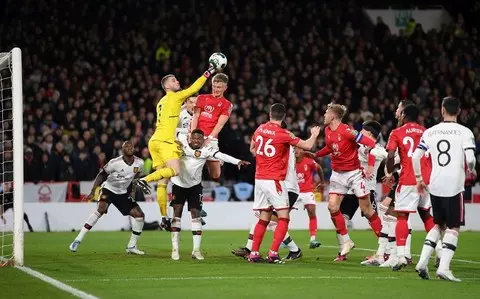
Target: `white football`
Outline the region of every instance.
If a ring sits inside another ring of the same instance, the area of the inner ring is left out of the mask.
[[[224,69],[227,65],[227,58],[223,53],[217,52],[215,53],[214,53],[210,56],[209,61],[212,65],[217,66],[217,69]]]

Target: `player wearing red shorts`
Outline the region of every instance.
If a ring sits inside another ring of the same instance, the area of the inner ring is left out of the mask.
[[[290,208],[287,188],[285,184],[285,180],[287,172],[290,150],[290,146],[296,146],[308,150],[312,149],[320,130],[319,126],[311,128],[311,137],[305,141],[300,139],[285,129],[280,126],[286,114],[286,110],[284,105],[277,103],[270,107],[270,121],[259,126],[253,135],[252,140],[253,148],[255,152],[256,164],[255,185],[253,211],[260,211],[260,216],[253,233],[253,237],[252,250],[249,256],[249,261],[254,262],[260,262],[262,259],[259,253],[260,246],[262,242],[268,225],[271,219],[273,210],[277,211],[278,219],[278,224],[275,230],[272,244],[268,256],[268,261],[272,263],[283,263],[278,254],[278,250],[288,230]]]
[[[218,135],[228,120],[233,107],[232,103],[224,97],[224,92],[226,91],[228,82],[228,76],[222,73],[218,73],[212,79],[212,93],[208,94],[198,95],[190,128],[191,131],[198,128],[204,132],[206,137],[206,144],[207,144],[218,150]],[[213,158],[209,158],[207,161],[207,165],[210,175],[215,182],[219,180],[221,173],[220,160]]]
[[[379,235],[382,227],[381,222],[370,201],[370,192],[366,189],[366,184],[358,156],[357,144],[362,144],[371,149],[375,146],[375,141],[350,127],[341,121],[346,112],[346,106],[337,104],[329,104],[324,116],[325,132],[325,140],[326,146],[316,153],[317,158],[330,154],[331,160],[332,174],[330,178],[329,200],[328,207],[333,222],[336,228],[337,232],[341,237],[340,243],[342,248],[339,256],[346,256],[355,245],[351,240],[348,234],[346,223],[343,215],[340,210],[341,203],[345,195],[351,189],[359,200],[359,205],[363,214],[368,220],[370,225],[377,236]]]

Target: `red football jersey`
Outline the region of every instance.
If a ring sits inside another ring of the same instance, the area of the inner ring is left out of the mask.
[[[331,164],[332,170],[339,172],[345,172],[360,169],[360,164],[358,156],[357,143],[359,139],[363,136],[348,125],[341,123],[335,131],[332,131],[327,125],[325,128],[325,140],[326,146],[331,150]]]
[[[279,125],[268,121],[267,123],[260,125],[254,133],[252,140],[254,143],[256,162],[256,171],[255,178],[258,179],[284,181],[286,176],[290,151],[290,145],[294,146],[301,140]]]
[[[296,163],[296,168],[297,180],[299,185],[299,189],[301,193],[308,192],[314,192],[314,182],[313,180],[314,176],[313,172],[318,169],[318,166],[313,159],[306,157],[305,156],[302,160]]]
[[[232,103],[223,97],[217,98],[210,94],[203,94],[198,96],[195,108],[200,108],[200,114],[197,127],[203,131],[206,136],[210,135],[212,131],[218,122],[221,115],[225,115],[229,117],[231,113],[232,109]]]
[[[396,151],[397,149],[400,157],[401,168],[401,172],[399,180],[399,185],[416,185],[416,178],[413,170],[412,159],[413,152],[414,152],[420,142],[422,135],[425,130],[423,126],[413,122],[409,122],[398,128],[394,129],[391,133],[386,147],[387,151]],[[429,182],[432,166],[431,159],[427,153],[423,158],[422,156],[421,165],[422,175],[425,183],[428,184]]]

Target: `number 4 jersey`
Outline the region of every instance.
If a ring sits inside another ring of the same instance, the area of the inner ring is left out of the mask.
[[[408,186],[417,185],[412,163],[412,156],[414,151],[420,142],[421,137],[425,130],[423,126],[413,122],[408,122],[402,126],[393,130],[391,133],[386,147],[387,151],[396,151],[397,149],[400,157],[401,169],[401,174],[399,180],[399,185]],[[431,160],[427,153],[421,160],[421,167],[423,179],[426,184],[429,183],[432,166]]]
[[[300,139],[279,125],[273,122],[269,122],[259,126],[252,137],[252,142],[254,142],[256,157],[256,179],[284,181],[286,176],[288,165],[288,161],[290,153],[290,145],[294,146],[298,143]]]
[[[451,122],[443,122],[430,128],[423,133],[421,141],[418,147],[425,151],[429,151],[432,161],[432,175],[429,186],[429,191],[436,196],[447,197],[455,196],[464,190],[465,174],[465,151],[470,150],[475,150],[476,146],[473,134],[471,130],[457,123]]]

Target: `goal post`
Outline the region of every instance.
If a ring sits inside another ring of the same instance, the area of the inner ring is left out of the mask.
[[[0,221],[1,244],[0,259],[0,265],[9,264],[13,262],[16,266],[23,266],[24,262],[24,191],[24,159],[23,122],[23,94],[22,71],[22,56],[20,48],[14,48],[10,52],[0,53],[0,122],[0,150],[2,167],[1,180],[0,212],[4,215]],[[6,216],[12,206],[13,200],[13,214],[8,221]]]

